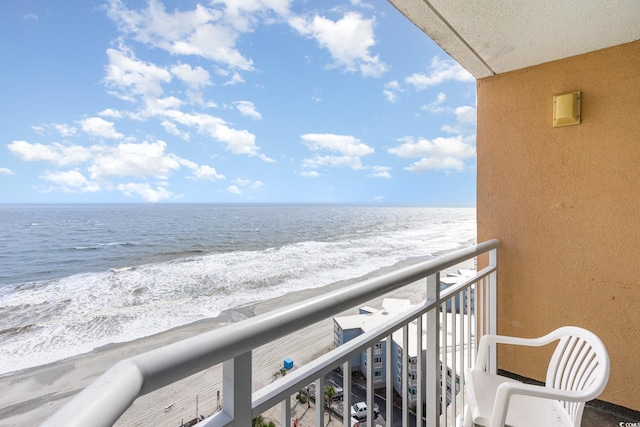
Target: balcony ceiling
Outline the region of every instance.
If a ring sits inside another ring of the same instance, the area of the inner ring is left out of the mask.
[[[388,0],[401,12],[478,79],[559,59],[581,54],[640,39],[640,0],[465,0],[461,1],[443,0]]]

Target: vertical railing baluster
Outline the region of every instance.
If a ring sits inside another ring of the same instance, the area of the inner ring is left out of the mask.
[[[223,388],[224,410],[234,421],[234,425],[251,425],[252,421],[252,359],[251,350],[224,362],[223,365]]]
[[[288,396],[282,401],[281,406],[281,426],[284,427],[290,427],[291,425],[291,400],[290,396]]]
[[[448,377],[447,373],[448,365],[448,336],[447,305],[447,301],[445,301],[440,305],[441,309],[442,321],[441,325],[442,331],[441,353],[440,368],[441,398],[440,402],[441,408],[441,419],[444,422],[440,425],[447,425],[447,389]]]
[[[394,374],[396,368],[393,364],[393,341],[392,334],[389,334],[386,339],[385,347],[386,359],[386,397],[387,395],[386,404],[386,425],[393,426],[394,417],[393,412],[394,407],[393,402],[394,390],[393,386]]]
[[[351,399],[352,379],[351,374],[351,358],[343,364],[343,425],[350,427],[350,423]]]
[[[417,328],[416,336],[417,358],[416,376],[417,380],[416,385],[416,425],[421,427],[423,416],[423,368],[424,362],[423,355],[424,357],[423,348],[423,316],[421,315],[416,320],[416,330]]]
[[[497,334],[497,269],[490,273],[488,280],[489,281],[488,288],[489,286],[488,304],[488,318],[489,328],[488,333],[493,335]],[[492,343],[489,360],[489,367],[488,372],[497,373],[497,348],[495,344]],[[497,267],[497,250],[494,249],[489,252],[489,263],[493,268]]]
[[[459,301],[458,294],[454,294],[452,301],[452,324],[451,328],[452,332],[452,363],[451,367],[452,377],[452,387],[451,417],[454,422],[456,418],[457,408],[456,402],[457,398],[456,388],[457,368],[457,359],[459,355],[460,348],[458,345],[458,334],[457,327],[458,323],[457,320],[459,309],[458,301]]]
[[[439,410],[438,403],[439,391],[438,382],[439,368],[438,370],[439,354],[440,328],[439,299],[440,299],[440,272],[427,277],[427,303],[432,302],[436,303],[433,309],[427,312],[427,318],[426,372],[426,423],[427,426],[434,426],[438,425]]]
[[[324,426],[324,376],[322,376],[316,380],[315,384],[316,384],[315,397],[316,403],[315,401],[316,411],[316,426],[320,426],[320,427]]]
[[[402,380],[401,387],[402,393],[401,393],[403,402],[402,405],[402,423],[403,427],[407,427],[409,424],[409,410],[408,387],[408,372],[409,356],[408,325],[405,325],[402,330],[402,340],[403,344],[402,359],[402,369],[401,374]]]
[[[373,411],[374,407],[374,373],[374,364],[373,347],[371,346],[366,349],[367,367],[366,366],[367,377],[366,381],[367,387],[366,401],[367,405],[367,427],[374,427],[373,421],[374,419]]]

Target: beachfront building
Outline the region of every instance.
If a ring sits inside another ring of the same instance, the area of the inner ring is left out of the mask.
[[[382,308],[378,309],[366,306],[359,309],[359,313],[354,315],[339,316],[333,317],[334,327],[334,346],[338,347],[386,322],[391,318],[405,311],[411,307],[410,301],[404,299],[384,298],[382,304]],[[387,340],[383,339],[375,344],[373,350],[373,356],[374,388],[381,388],[385,386],[387,381],[386,372],[384,368],[387,362],[386,355]],[[364,351],[350,359],[352,370],[358,370],[367,376],[367,353]]]
[[[408,339],[405,344],[403,331],[399,330],[393,333],[390,344],[387,339],[382,340],[374,345],[373,350],[373,388],[384,388],[390,380],[395,391],[402,397],[403,391],[403,382],[407,381],[409,407],[415,408],[417,404],[418,370],[418,358],[422,358],[422,367],[426,364],[427,337],[424,330],[418,330],[417,321],[408,324]],[[374,329],[394,317],[417,307],[405,299],[385,298],[382,302],[382,308],[362,307],[357,315],[338,316],[334,317],[334,343],[337,348],[355,338]],[[460,389],[460,372],[456,369],[454,386],[454,372],[450,367],[452,358],[459,357],[454,350],[448,353],[447,357],[446,392],[446,399],[447,405]],[[367,355],[365,350],[351,359],[351,367],[367,377]],[[446,309],[442,311],[441,315],[450,318],[456,315],[460,331],[464,327],[467,316],[463,314],[450,313],[451,304],[445,304]],[[463,280],[465,276],[452,274],[447,276],[447,280],[441,280],[441,288],[445,288]],[[390,379],[386,375],[387,354],[386,345],[391,345],[391,357],[390,361],[393,374]],[[418,348],[416,337],[418,333],[423,334],[422,347]],[[405,360],[403,356],[406,348],[406,372],[403,376]],[[423,390],[422,397],[426,395],[423,382]],[[427,321],[424,314],[423,325]],[[457,348],[450,343],[449,348]],[[442,386],[442,374],[439,386]],[[463,366],[462,362],[456,366]]]

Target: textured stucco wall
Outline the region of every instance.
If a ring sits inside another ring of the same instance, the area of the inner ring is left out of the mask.
[[[499,269],[498,331],[503,335],[538,336],[563,325],[583,326],[601,337],[609,352],[612,366],[609,384],[600,399],[640,411],[640,45],[639,41],[479,80],[477,84],[478,104],[477,152],[478,160],[477,204],[478,240],[500,238]],[[499,351],[499,368],[543,381],[550,350],[528,352],[502,347]],[[552,128],[552,95],[582,90],[582,124],[558,128]]]

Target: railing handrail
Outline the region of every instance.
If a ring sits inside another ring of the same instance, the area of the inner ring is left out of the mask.
[[[141,354],[119,362],[103,374],[45,422],[44,426],[64,425],[69,426],[98,425],[112,425],[127,409],[137,397],[144,395],[186,377],[231,359],[256,348],[353,307],[487,252],[498,248],[500,241],[493,239],[451,253],[442,257],[410,265],[298,303],[269,312]]]

